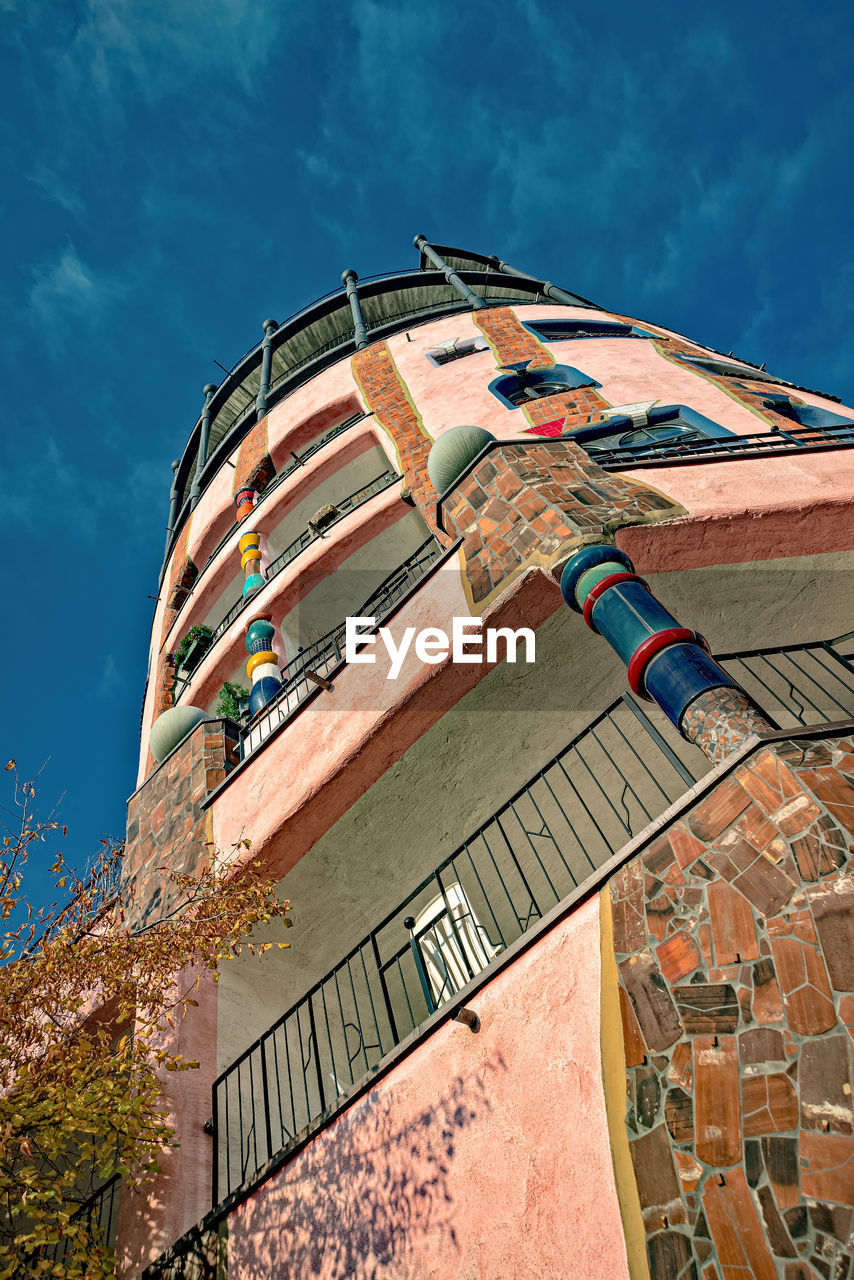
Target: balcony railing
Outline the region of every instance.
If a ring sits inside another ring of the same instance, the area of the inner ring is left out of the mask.
[[[764,433],[681,441],[677,438],[612,449],[590,450],[593,460],[608,471],[690,463],[719,462],[743,458],[778,457],[782,455],[796,455],[854,446],[854,422],[849,426],[838,426],[819,429],[798,426]]]
[[[77,1226],[84,1222],[87,1233],[99,1244],[112,1249],[116,1239],[121,1178],[117,1173],[74,1212],[68,1224]],[[63,1263],[69,1254],[69,1240],[65,1238],[45,1248],[40,1256],[52,1263]],[[31,1275],[39,1275],[38,1262],[33,1260]]]
[[[359,412],[328,431],[309,448],[301,453],[292,453],[292,460],[275,475],[260,495],[260,499],[264,499],[286,479],[331,441],[336,438],[349,428],[365,418],[366,414]],[[228,529],[208,557],[199,575],[205,571],[236,531],[238,526],[236,521]]]
[[[296,655],[288,664],[288,675],[279,692],[248,725],[241,735],[241,753],[244,757],[254,750],[293,715],[307,696],[318,687],[319,680],[328,680],[344,663],[344,648],[346,619],[342,619],[332,630]],[[378,622],[407,594],[445,553],[436,540],[431,536],[421,546],[384,580],[359,609],[356,616],[372,617]]]
[[[401,477],[390,468],[372,481],[349,495],[336,505],[339,514],[336,519],[323,529],[322,533],[310,527],[303,531],[265,570],[265,578],[270,581],[297,557],[300,553],[317,540],[334,524],[380,492],[389,487]],[[245,599],[241,597],[232,606],[214,629],[211,642],[213,645],[222,636],[253,598]]]
[[[234,1062],[213,1084],[214,1204],[233,1191],[269,1159],[288,1148],[309,1123],[334,1110],[340,1096],[364,1079],[397,1044],[595,871],[681,795],[706,769],[689,764],[699,756],[668,726],[654,724],[641,705],[625,693],[493,813],[396,908]],[[768,649],[722,656],[721,661],[781,728],[818,723],[854,715],[854,668],[836,642]]]

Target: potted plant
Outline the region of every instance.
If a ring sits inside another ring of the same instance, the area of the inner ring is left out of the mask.
[[[238,722],[242,720],[248,705],[249,691],[239,684],[232,682],[225,682],[222,686],[214,713],[215,715],[229,718]]]
[[[194,671],[211,645],[213,633],[212,628],[205,625],[192,626],[183,638],[174,655],[176,668],[180,666],[188,675]]]

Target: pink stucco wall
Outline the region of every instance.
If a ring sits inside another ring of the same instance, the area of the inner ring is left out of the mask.
[[[477,1035],[453,1021],[442,1026],[229,1217],[229,1280],[428,1280],[579,1280],[628,1278],[623,1231],[614,1181],[603,1096],[600,1051],[598,899],[594,897],[471,999],[482,1025]]]
[[[460,665],[447,660],[438,666],[422,665],[411,650],[396,681],[387,679],[388,663],[381,647],[376,665],[348,666],[335,678],[333,690],[319,695],[252,759],[251,767],[241,770],[212,804],[214,842],[219,851],[234,849],[242,838],[251,833],[251,856],[283,877],[322,834],[415,742],[491,670],[489,664]],[[470,615],[455,557],[425,581],[388,625],[398,642],[405,627],[439,626],[450,632],[452,617]],[[485,620],[490,627],[536,627],[562,604],[555,582],[538,570],[528,571],[507,589]]]
[[[854,544],[854,449],[799,457],[647,469],[634,473],[684,506],[689,514],[682,522],[620,533],[621,542],[645,569],[681,568],[842,549]],[[487,389],[497,373],[493,352],[485,351],[438,368],[425,358],[425,350],[450,339],[481,335],[470,314],[443,318],[391,337],[388,346],[431,438],[460,423],[481,424],[501,439],[521,435],[528,425],[520,410],[509,411]],[[596,338],[547,344],[554,359],[578,366],[601,382],[601,394],[613,405],[645,401],[684,402],[739,434],[769,430],[769,424],[700,372],[694,373],[668,359],[652,342]],[[268,446],[277,465],[316,434],[364,405],[347,359],[335,364],[275,406],[268,416]],[[232,468],[224,465],[205,491],[194,514],[188,547],[190,556],[201,566],[233,518]],[[240,562],[231,545],[209,567],[172,629],[172,646],[193,621],[198,621],[224,579]],[[317,457],[307,469],[286,483],[270,508],[279,511],[305,479],[340,466],[362,439],[375,438],[373,421]],[[231,675],[240,638],[234,627],[199,671],[200,685],[184,697],[204,704],[209,691]],[[284,605],[297,580],[315,569],[312,549],[267,591]],[[524,319],[582,317],[601,314],[578,308],[543,306],[520,309]],[[375,519],[378,506],[389,516],[388,496],[382,495],[350,518],[358,525]],[[143,722],[141,761],[145,760],[154,693],[148,696]],[[797,393],[808,402],[838,410],[839,406],[810,393]],[[330,542],[355,536],[344,521]],[[156,642],[160,634],[161,601],[153,633]],[[382,431],[377,431],[388,453],[393,452]]]
[[[199,1068],[178,1072],[161,1071],[162,1086],[161,1105],[174,1134],[175,1147],[164,1150],[159,1160],[161,1172],[153,1183],[133,1192],[125,1182],[120,1197],[116,1250],[120,1280],[137,1280],[143,1269],[208,1212],[210,1205],[211,1138],[203,1129],[211,1113],[211,1088],[216,1072],[217,987],[208,973],[199,975],[199,987],[194,989],[196,972],[187,968],[176,977],[176,993],[191,993],[199,1005],[185,1016],[173,1015],[175,1025],[152,1042],[175,1054],[182,1054],[186,1061],[199,1060]]]

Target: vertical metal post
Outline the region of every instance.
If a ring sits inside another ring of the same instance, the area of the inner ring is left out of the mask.
[[[382,966],[376,934],[372,932],[371,937],[372,949],[382,992],[386,1014],[389,1022],[394,1044],[400,1042],[384,971]]]
[[[414,237],[414,244],[434,266],[443,273],[447,281],[458,294],[474,309],[483,309],[486,305],[485,301],[471,290],[463,281],[455,269],[450,267],[438,253],[431,246],[423,235],[419,234]]]
[[[206,462],[210,435],[211,415],[211,403],[218,386],[214,384],[206,384],[203,390],[205,401],[201,420],[200,437],[193,482],[190,492],[191,510],[195,508],[201,495],[201,476]]]
[[[279,329],[276,320],[268,319],[263,322],[264,336],[262,343],[262,357],[259,389],[256,398],[256,421],[260,421],[267,412],[267,400],[270,383],[272,352],[272,335]]]
[[[217,1090],[217,1085],[215,1081],[211,1088],[212,1100],[212,1173],[211,1182],[212,1206],[216,1207],[219,1200],[219,1124]]]
[[[589,301],[578,296],[569,293],[548,281],[543,281],[538,277],[526,272],[517,270],[493,254],[492,260],[501,273],[532,281],[539,286],[539,291],[545,296],[556,302],[572,305],[593,306]]]
[[[414,935],[410,937],[410,945],[419,979],[429,1014],[436,1012],[436,1007],[423,962],[419,943],[414,933],[416,923],[414,917],[409,916],[404,919],[404,926]]]
[[[321,1108],[322,1111],[326,1109],[325,1091],[323,1085],[320,1061],[319,1044],[316,1029],[314,1013],[311,997],[307,1000],[311,1036],[314,1046],[317,1082],[318,1086]]]
[[[357,286],[358,276],[354,269],[348,268],[342,274],[342,281],[344,282],[354,324],[354,338],[356,349],[362,349],[370,344],[362,313]]]
[[[273,1153],[272,1146],[272,1138],[269,1091],[267,1073],[267,1065],[265,1040],[262,1036],[260,1043],[260,1054],[262,1077],[262,1091],[265,1125],[265,1134],[267,1146],[267,1160],[271,1159]]]

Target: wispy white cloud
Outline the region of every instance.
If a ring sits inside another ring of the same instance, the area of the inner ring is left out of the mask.
[[[28,301],[30,312],[36,321],[45,324],[58,320],[96,322],[102,318],[107,307],[121,292],[121,286],[114,280],[93,270],[79,256],[73,244],[69,244],[57,255],[34,270]]]

